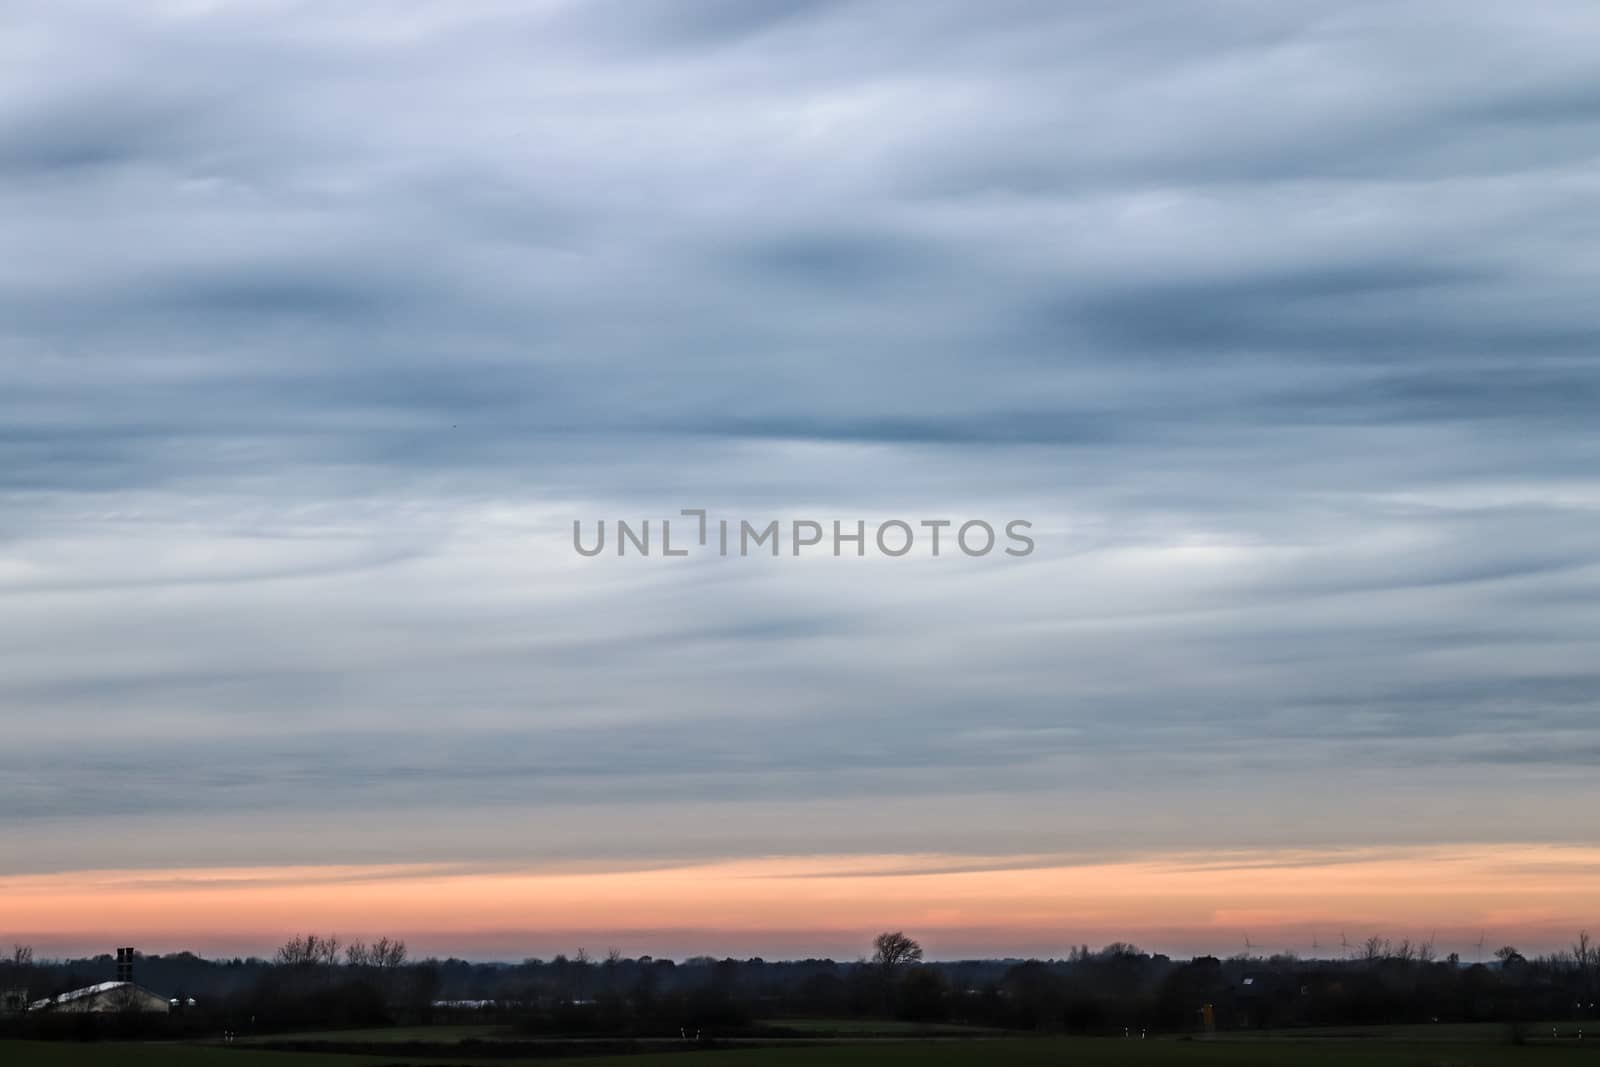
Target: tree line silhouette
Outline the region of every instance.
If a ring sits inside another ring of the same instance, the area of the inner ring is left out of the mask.
[[[76,1037],[121,1034],[269,1033],[304,1029],[473,1021],[496,1021],[531,1035],[646,1036],[701,1032],[724,1034],[782,1033],[786,1023],[823,1019],[890,1019],[1064,1033],[1177,1033],[1271,1027],[1444,1022],[1516,1022],[1596,1018],[1600,956],[1585,932],[1567,950],[1530,958],[1505,945],[1487,962],[1466,963],[1454,954],[1438,959],[1429,944],[1369,938],[1338,959],[1302,959],[1290,954],[1174,959],[1119,942],[1094,951],[1082,945],[1061,958],[929,962],[916,940],[897,930],[876,937],[871,954],[853,961],[627,957],[615,949],[596,959],[585,951],[507,964],[411,957],[403,940],[385,937],[371,942],[311,934],[290,938],[269,958],[206,959],[188,952],[138,957],[135,981],[177,1001],[171,1016],[90,1019],[13,1010],[0,1016],[0,1034]],[[42,961],[21,944],[0,961],[0,992],[22,990],[39,999],[112,978],[113,957]]]

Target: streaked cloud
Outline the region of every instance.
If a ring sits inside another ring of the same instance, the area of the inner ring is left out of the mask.
[[[0,425],[0,877],[93,869],[587,862],[743,863],[778,854],[996,856],[1588,842],[1595,732],[1596,339],[1594,7],[1574,0],[1529,13],[1486,2],[1176,5],[806,3],[81,3],[15,5],[0,56]],[[754,518],[1030,517],[1040,548],[1029,560],[577,560],[570,520],[659,517],[690,506]]]

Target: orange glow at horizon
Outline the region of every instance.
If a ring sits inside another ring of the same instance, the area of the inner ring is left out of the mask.
[[[313,929],[353,936],[427,934],[432,941],[482,944],[520,932],[608,931],[624,942],[667,931],[716,931],[736,943],[761,944],[764,933],[837,935],[900,927],[917,934],[936,954],[940,943],[1036,943],[1042,956],[1080,942],[1146,938],[1169,945],[1238,946],[1241,930],[1270,948],[1315,927],[1327,938],[1347,928],[1352,939],[1377,931],[1408,935],[1490,928],[1498,939],[1570,932],[1600,920],[1600,847],[1477,845],[1321,852],[1240,851],[1079,860],[1061,857],[865,856],[774,857],[651,867],[518,869],[441,865],[85,871],[0,877],[6,931],[49,943],[111,933],[169,951],[217,940],[271,946],[288,934]]]

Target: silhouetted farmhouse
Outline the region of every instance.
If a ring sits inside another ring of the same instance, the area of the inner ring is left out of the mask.
[[[33,1002],[28,1007],[29,1012],[82,1013],[168,1013],[172,1007],[167,999],[134,983],[132,979],[135,950],[130,947],[117,949],[117,979],[73,990]]]
[[[44,1011],[66,1013],[116,1013],[120,1012],[165,1013],[171,1011],[168,1000],[131,982],[109,981],[75,990],[31,1003],[29,1010],[35,1012]]]

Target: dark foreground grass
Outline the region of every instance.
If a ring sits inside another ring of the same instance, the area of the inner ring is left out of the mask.
[[[801,1047],[778,1047],[578,1058],[474,1058],[466,1056],[411,1058],[402,1051],[380,1056],[262,1051],[248,1048],[173,1044],[0,1042],[0,1064],[4,1067],[355,1067],[464,1065],[602,1067],[896,1067],[1172,1067],[1578,1067],[1600,1067],[1600,1041],[1533,1044],[1337,1040],[1275,1041],[1216,1041],[1009,1038],[984,1040],[915,1040]]]
[[[404,1026],[287,1032],[242,1036],[239,1042],[251,1046],[273,1043],[312,1041],[345,1044],[400,1044],[410,1042],[441,1044],[474,1041],[517,1040],[520,1036],[512,1027],[492,1024],[470,1024],[466,1025]]]
[[[1006,1039],[964,1042],[910,1042],[797,1049],[791,1048],[664,1055],[650,1058],[659,1067],[818,1067],[903,1067],[926,1065],[933,1067],[1182,1067],[1581,1067],[1600,1066],[1600,1041],[1587,1047],[1538,1045],[1354,1043],[1183,1042],[1172,1040],[1126,1041],[1107,1039]],[[630,1062],[626,1057],[587,1061],[589,1067],[620,1067]]]
[[[78,1042],[26,1042],[0,1041],[0,1067],[374,1067],[395,1061],[381,1058],[338,1055],[275,1053],[247,1049],[170,1043]]]

